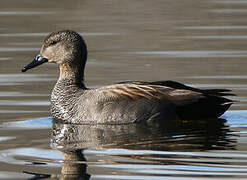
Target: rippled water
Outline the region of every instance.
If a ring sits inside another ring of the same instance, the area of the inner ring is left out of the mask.
[[[67,1],[62,0],[58,3],[54,1],[32,1],[2,0],[0,8],[0,120],[0,179],[39,179],[43,178],[58,179],[131,179],[243,179],[247,178],[247,82],[247,53],[246,46],[247,28],[246,24],[247,12],[247,3],[243,0],[207,0],[203,1],[189,0],[159,0],[151,1],[147,0],[139,1],[135,0]],[[231,88],[237,96],[229,98],[238,101],[220,119],[202,120],[195,122],[188,121],[168,122],[151,126],[145,125],[99,126],[75,126],[52,121],[49,112],[49,96],[58,75],[57,65],[47,64],[39,67],[25,74],[20,73],[21,67],[31,60],[38,52],[44,37],[50,32],[62,29],[73,29],[83,35],[88,45],[89,55],[86,72],[86,84],[90,87],[97,87],[104,85],[126,80],[176,80],[196,87],[207,88]]]

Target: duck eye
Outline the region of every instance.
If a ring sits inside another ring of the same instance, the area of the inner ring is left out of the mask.
[[[58,42],[55,41],[51,41],[49,45],[54,45]]]

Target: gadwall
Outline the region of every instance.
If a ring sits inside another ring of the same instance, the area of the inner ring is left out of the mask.
[[[222,96],[233,95],[226,89],[216,89],[204,90],[190,87],[180,83],[172,81],[158,81],[154,82],[132,81],[119,83],[94,89],[88,89],[84,84],[84,70],[87,58],[87,49],[84,39],[77,33],[70,30],[62,30],[64,31],[53,32],[45,38],[39,54],[35,58],[31,63],[22,68],[22,72],[47,62],[58,63],[60,70],[60,75],[51,95],[51,113],[54,118],[63,120],[70,123],[87,124],[122,124],[140,122],[151,122],[157,119],[163,120],[184,119],[188,119],[215,118],[221,116],[230,106],[234,102]]]

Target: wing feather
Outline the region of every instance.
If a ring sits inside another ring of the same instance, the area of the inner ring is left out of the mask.
[[[137,100],[143,98],[148,100],[155,99],[160,99],[160,100],[164,98],[171,101],[175,104],[180,105],[194,102],[198,100],[200,98],[202,98],[202,94],[198,92],[194,92],[190,90],[186,90],[176,89],[165,86],[149,84],[125,83],[121,84],[118,84],[112,85],[102,88],[98,89],[101,90],[104,97],[108,99],[123,100],[130,99]]]

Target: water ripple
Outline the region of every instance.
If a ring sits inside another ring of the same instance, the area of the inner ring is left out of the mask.
[[[16,84],[22,84],[26,82],[45,82],[55,80],[57,79],[53,78],[51,77],[53,76],[42,74],[0,74],[0,85],[9,85],[18,83]]]
[[[6,129],[24,129],[48,129],[52,127],[52,120],[54,120],[50,117],[41,117],[43,118],[39,118],[28,120],[22,121],[10,122],[6,122],[1,124],[0,127]]]
[[[181,29],[196,30],[243,30],[247,29],[247,26],[184,26],[186,27],[182,27]]]
[[[247,13],[247,9],[212,9],[214,10],[209,10],[209,12],[220,13]]]
[[[218,0],[214,1],[210,1],[214,3],[231,4],[246,4],[247,2],[246,0]]]
[[[48,35],[49,34],[51,33],[2,33],[1,35],[0,33],[0,37],[44,37]],[[120,35],[120,33],[104,32],[80,32],[78,33],[84,36],[107,36],[116,35]]]
[[[50,95],[48,94],[36,94],[28,93],[16,92],[12,92],[0,91],[0,97],[36,97],[34,96],[39,97],[43,97],[43,96],[45,97]]]
[[[11,34],[7,33],[9,34],[0,34],[0,37],[40,37],[48,35],[50,33],[9,33]]]
[[[15,113],[16,115],[16,113],[20,114],[31,113],[29,114],[35,113],[39,113],[48,112],[46,111],[33,111],[19,110],[1,110],[0,108],[0,113],[5,114],[11,114]]]
[[[4,61],[12,59],[9,57],[2,57],[1,56],[0,61]]]
[[[39,48],[27,48],[13,47],[0,47],[0,52],[27,52],[34,51],[38,51],[41,49]]]
[[[208,36],[204,35],[206,36],[184,36],[181,38],[190,39],[217,39],[228,40],[237,39],[241,40],[243,39],[247,39],[247,36],[245,35],[218,35]]]
[[[213,58],[217,57],[217,58],[236,57],[247,57],[247,51],[237,50],[233,51],[233,50],[226,51],[228,50],[218,51],[199,50],[197,51],[142,51],[136,52],[133,54],[144,55],[160,55],[171,58]],[[193,38],[195,37],[194,35]],[[246,37],[247,39],[247,36]]]
[[[29,15],[27,16],[33,15],[31,16],[36,15],[34,16],[43,15],[48,15],[56,13],[54,12],[50,12],[34,11],[0,11],[0,16],[15,16],[26,15],[24,16]]]
[[[3,136],[5,137],[0,137],[0,142],[11,140],[16,138],[15,137],[9,136]]]
[[[245,75],[234,75],[230,76],[224,75],[226,76],[194,76],[188,77],[186,78],[195,79],[247,79],[247,76]]]
[[[48,101],[28,101],[24,100],[26,101],[9,100],[0,100],[0,106],[49,106],[50,104],[50,102]]]

